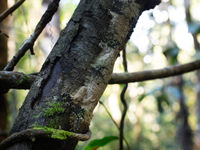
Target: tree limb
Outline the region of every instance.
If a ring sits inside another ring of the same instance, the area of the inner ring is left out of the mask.
[[[21,58],[25,55],[26,51],[28,51],[30,48],[31,54],[34,54],[33,49],[34,44],[36,40],[45,27],[51,20],[53,16],[57,10],[59,5],[60,0],[53,0],[49,5],[47,9],[41,18],[35,29],[33,34],[26,40],[16,54],[7,65],[4,69],[4,71],[12,71],[17,63],[18,63]]]
[[[2,13],[0,15],[0,22],[2,22],[6,17],[12,13],[19,7],[23,4],[25,0],[21,0],[19,1],[13,5],[13,6],[6,10]]]
[[[149,80],[157,79],[161,78],[165,78],[182,74],[197,70],[198,69],[200,69],[200,60],[197,60],[192,62],[180,65],[173,66],[171,67],[167,67],[162,69],[148,70],[139,72],[127,73],[116,73],[112,74],[112,77],[109,83],[110,84],[119,84],[133,82],[139,82]]]
[[[199,60],[188,63],[169,67],[167,67],[162,69],[148,70],[139,72],[127,73],[113,73],[110,81],[109,84],[118,84],[134,82],[139,82],[149,80],[157,79],[161,78],[165,78],[182,74],[197,70],[198,69],[200,69],[200,60]],[[28,75],[20,72],[0,71],[0,91],[2,88],[6,89],[30,89],[31,84],[33,83],[37,76],[38,75]]]
[[[2,92],[2,90],[15,89],[30,89],[31,84],[32,84],[36,77],[36,75],[28,75],[18,72],[1,71],[0,72],[0,92]]]

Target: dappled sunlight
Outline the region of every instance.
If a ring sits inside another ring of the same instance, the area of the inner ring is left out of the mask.
[[[174,32],[174,37],[177,44],[180,48],[180,49],[185,50],[187,50],[194,53],[194,47],[192,35],[189,32],[188,34],[188,29],[185,23],[184,23],[177,25],[177,26]]]
[[[108,105],[110,109],[112,115],[115,120],[115,121],[119,122],[121,117],[121,112],[119,106],[120,106],[119,103],[119,96],[115,93],[118,91],[119,93],[119,87],[118,89],[113,87],[112,90],[113,88],[113,94],[112,92],[108,98]]]
[[[153,67],[155,67],[155,69],[162,68],[167,66],[167,63],[165,57],[162,52],[162,47],[160,46],[155,46],[154,49],[153,57],[152,62]]]

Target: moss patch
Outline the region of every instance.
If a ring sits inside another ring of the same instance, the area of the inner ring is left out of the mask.
[[[51,138],[56,139],[65,140],[69,137],[71,137],[75,134],[74,133],[67,131],[59,129],[49,128],[45,126],[43,127],[37,126],[39,127],[35,127],[32,129],[39,130],[44,130],[45,132],[50,134],[51,136]]]
[[[59,126],[59,117],[57,116],[54,117],[56,118],[51,119],[48,124],[47,126],[53,128],[58,128]]]
[[[32,79],[28,76],[23,76],[23,78],[21,78],[18,82],[19,85],[25,82],[25,83],[30,81]]]
[[[48,102],[49,107],[45,110],[44,111],[44,116],[47,117],[54,116],[55,114],[64,113],[65,109],[63,107],[64,103],[62,102],[54,102],[52,103]]]

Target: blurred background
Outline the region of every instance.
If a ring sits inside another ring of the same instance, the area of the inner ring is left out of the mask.
[[[126,116],[124,131],[124,135],[129,144],[131,150],[200,150],[200,71],[189,73],[180,76],[135,83],[129,83],[126,95],[126,100],[128,104],[128,112]],[[200,0],[164,0],[161,4],[153,10],[145,11],[140,18],[130,40],[127,45],[128,72],[134,72],[150,69],[157,69],[173,65],[186,63],[200,58]],[[10,38],[2,37],[5,40],[0,45],[5,50],[0,53],[0,65],[1,69],[12,57],[26,39],[33,33],[34,29],[40,18],[46,9],[50,0],[38,0],[36,1],[27,1],[5,21],[0,24],[1,30],[7,34]],[[80,0],[61,0],[60,6],[59,10],[40,36],[34,47],[35,55],[30,55],[29,52],[23,57],[15,69],[15,71],[23,72],[28,74],[38,72],[50,51],[53,47],[59,35],[60,30],[65,27],[78,4]],[[107,136],[119,136],[119,131],[114,121],[119,125],[123,108],[120,99],[120,94],[124,85],[109,85],[100,100],[102,103],[97,106],[94,112],[93,120],[90,127],[93,134],[91,140],[96,139],[100,139]],[[3,135],[4,131],[9,131],[17,112],[24,100],[28,90],[10,90],[6,96],[0,95],[1,99],[5,99],[0,106],[0,134]],[[123,72],[122,58],[120,56],[115,63],[114,72],[116,73]],[[99,149],[113,150],[119,147],[118,141],[114,141]],[[3,4],[4,0],[0,0],[0,11],[13,5],[16,1],[14,0],[7,0],[7,4]],[[77,150],[82,150],[89,142],[79,142]],[[124,148],[128,149],[126,143]],[[110,118],[109,113],[111,114],[112,118]]]

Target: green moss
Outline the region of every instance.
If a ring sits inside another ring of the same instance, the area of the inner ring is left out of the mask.
[[[59,117],[57,115],[56,117],[49,121],[48,126],[49,127],[54,128],[58,128],[59,126]]]
[[[65,109],[63,107],[63,103],[61,102],[54,102],[52,103],[48,102],[49,107],[45,110],[44,111],[44,116],[47,117],[54,116],[55,114],[64,113]]]
[[[41,117],[45,117],[48,118],[48,123],[47,127],[54,128],[58,128],[60,123],[60,114],[64,113],[65,109],[64,108],[65,104],[64,106],[64,102],[47,102],[45,107],[43,107],[41,108],[41,112],[33,116],[34,119],[37,119]],[[38,124],[34,124],[35,127]]]
[[[75,134],[74,133],[67,131],[59,129],[49,128],[45,126],[44,127],[38,126],[39,127],[35,127],[32,129],[39,130],[43,130],[51,135],[51,138],[56,139],[65,140],[69,137],[71,137]]]
[[[32,127],[36,127],[39,126],[37,122],[35,122],[32,126]]]
[[[60,130],[57,129],[57,130],[52,133],[51,137],[55,139],[65,140],[69,137],[73,136],[73,133],[68,131]]]
[[[23,76],[23,78],[21,78],[18,82],[18,84],[21,84],[25,82],[28,82],[32,79],[28,76]]]

